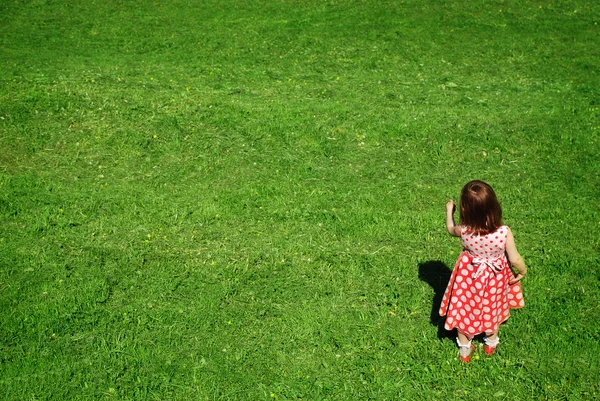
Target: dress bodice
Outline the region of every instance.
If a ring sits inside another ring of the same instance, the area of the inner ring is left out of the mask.
[[[501,226],[494,232],[484,235],[478,235],[469,231],[467,227],[461,227],[461,237],[463,248],[474,258],[482,260],[493,261],[506,258],[505,254],[506,240],[508,233],[508,226]]]

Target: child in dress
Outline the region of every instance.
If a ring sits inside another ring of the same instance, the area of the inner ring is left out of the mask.
[[[457,329],[458,333],[457,341],[462,362],[469,362],[474,348],[471,341],[475,335],[485,333],[485,351],[488,356],[493,354],[499,342],[498,331],[500,324],[509,319],[509,308],[522,308],[524,304],[520,281],[525,276],[527,269],[522,258],[518,252],[510,228],[502,224],[502,210],[495,193],[491,187],[484,182],[476,180],[468,183],[462,189],[460,199],[460,225],[454,225],[455,202],[451,201],[446,204],[446,223],[449,234],[462,240],[463,250],[457,261],[441,303],[440,316],[447,316],[445,326],[447,330]],[[511,267],[516,268],[518,274],[512,271]]]

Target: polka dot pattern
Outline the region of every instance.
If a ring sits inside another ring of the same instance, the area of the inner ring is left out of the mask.
[[[483,236],[479,236],[472,234],[463,228],[461,232],[463,251],[459,257],[443,297],[440,309],[440,316],[447,316],[445,327],[449,331],[455,328],[471,336],[485,332],[489,334],[496,332],[501,324],[510,317],[510,309],[524,307],[524,302],[521,284],[509,285],[509,277],[513,276],[505,252],[506,237],[508,233],[508,227],[502,226],[496,232]],[[486,265],[484,270],[480,269],[482,262]]]

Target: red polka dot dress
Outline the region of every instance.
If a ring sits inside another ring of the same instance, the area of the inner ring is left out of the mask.
[[[440,316],[447,316],[445,326],[447,330],[457,329],[471,339],[476,334],[484,333],[491,335],[496,332],[501,324],[509,318],[511,308],[520,308],[524,306],[523,293],[519,282],[509,286],[509,279],[514,276],[505,252],[505,247],[508,230],[508,226],[501,226],[495,232],[482,236],[471,233],[465,227],[461,227],[461,235],[463,250],[458,259],[443,297],[440,309]]]

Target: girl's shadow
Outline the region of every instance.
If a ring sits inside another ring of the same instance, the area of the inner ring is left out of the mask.
[[[430,323],[438,328],[437,335],[440,340],[444,338],[450,338],[454,336],[444,328],[445,318],[439,315],[439,310],[443,296],[451,276],[451,272],[450,268],[440,261],[429,261],[424,263],[419,263],[419,278],[430,285],[434,291],[434,296],[432,302],[432,307],[430,317]]]

